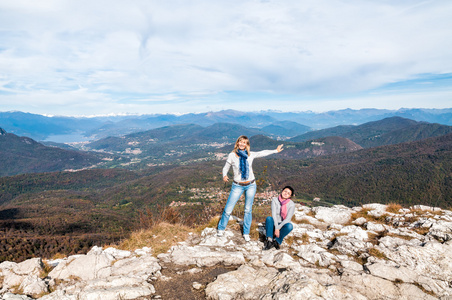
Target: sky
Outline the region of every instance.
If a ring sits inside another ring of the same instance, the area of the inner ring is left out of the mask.
[[[0,111],[20,111],[50,115],[83,116],[125,114],[192,113],[233,109],[243,111],[260,111],[264,110],[325,112],[330,110],[372,108],[388,109],[411,108],[452,108],[452,1],[384,0],[287,0],[270,1],[242,0],[194,1],[112,0],[1,0],[0,5]]]

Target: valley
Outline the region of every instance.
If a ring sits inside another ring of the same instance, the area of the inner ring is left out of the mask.
[[[268,209],[267,201],[282,185],[292,185],[297,191],[296,201],[310,206],[340,204],[351,206],[372,203],[397,203],[407,206],[422,204],[450,209],[452,201],[452,134],[449,126],[416,121],[395,117],[363,124],[322,130],[312,132],[309,140],[306,133],[298,137],[282,141],[257,129],[229,123],[218,123],[206,126],[191,124],[177,124],[76,145],[59,148],[58,144],[47,146],[25,137],[19,137],[2,129],[0,137],[1,166],[0,189],[0,248],[3,254],[0,260],[19,261],[37,254],[43,257],[83,253],[93,245],[105,245],[126,238],[131,232],[147,226],[163,214],[169,214],[174,221],[195,226],[206,222],[221,212],[231,187],[222,183],[221,174],[225,156],[230,152],[237,137],[242,134],[249,135],[253,151],[276,148],[278,144],[284,143],[285,150],[279,154],[257,160],[254,166],[258,187],[255,205],[256,221],[262,221],[259,211]]]

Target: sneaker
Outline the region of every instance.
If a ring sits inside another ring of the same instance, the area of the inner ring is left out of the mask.
[[[217,230],[217,235],[218,237],[222,237],[224,234],[224,230]]]
[[[250,237],[249,234],[244,234],[243,237],[246,242],[249,242],[250,241]]]
[[[273,245],[278,251],[280,249],[280,245],[276,240],[275,238],[273,241]]]
[[[267,238],[264,242],[264,246],[263,250],[268,250],[272,248],[274,246],[272,241],[268,240]]]

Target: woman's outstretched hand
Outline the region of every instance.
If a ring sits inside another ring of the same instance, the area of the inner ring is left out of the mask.
[[[223,179],[224,182],[228,182],[229,180],[228,176],[224,176]]]
[[[283,147],[285,145],[282,144],[278,146],[276,150],[278,151],[276,152],[280,152],[284,150]]]

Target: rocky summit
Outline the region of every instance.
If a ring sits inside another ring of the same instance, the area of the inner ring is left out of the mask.
[[[263,250],[264,225],[259,224],[259,238],[246,243],[237,229],[231,225],[239,219],[231,218],[230,225],[222,237],[217,237],[215,228],[206,228],[200,235],[194,234],[186,241],[174,246],[166,253],[155,255],[150,248],[139,249],[133,252],[110,248],[93,247],[87,255],[75,255],[59,260],[44,261],[38,257],[20,263],[4,262],[0,264],[0,282],[2,299],[30,299],[57,300],[96,299],[177,299],[160,294],[156,287],[165,281],[176,292],[181,285],[190,285],[184,299],[413,299],[452,299],[452,211],[424,206],[401,208],[396,205],[366,204],[361,207],[348,208],[344,206],[322,207],[308,207],[297,205],[292,233],[286,238],[280,249]],[[224,272],[203,283],[189,280],[193,275],[216,266],[225,266]],[[168,274],[187,275],[184,280],[176,280]],[[172,268],[180,271],[172,273],[167,272]]]

